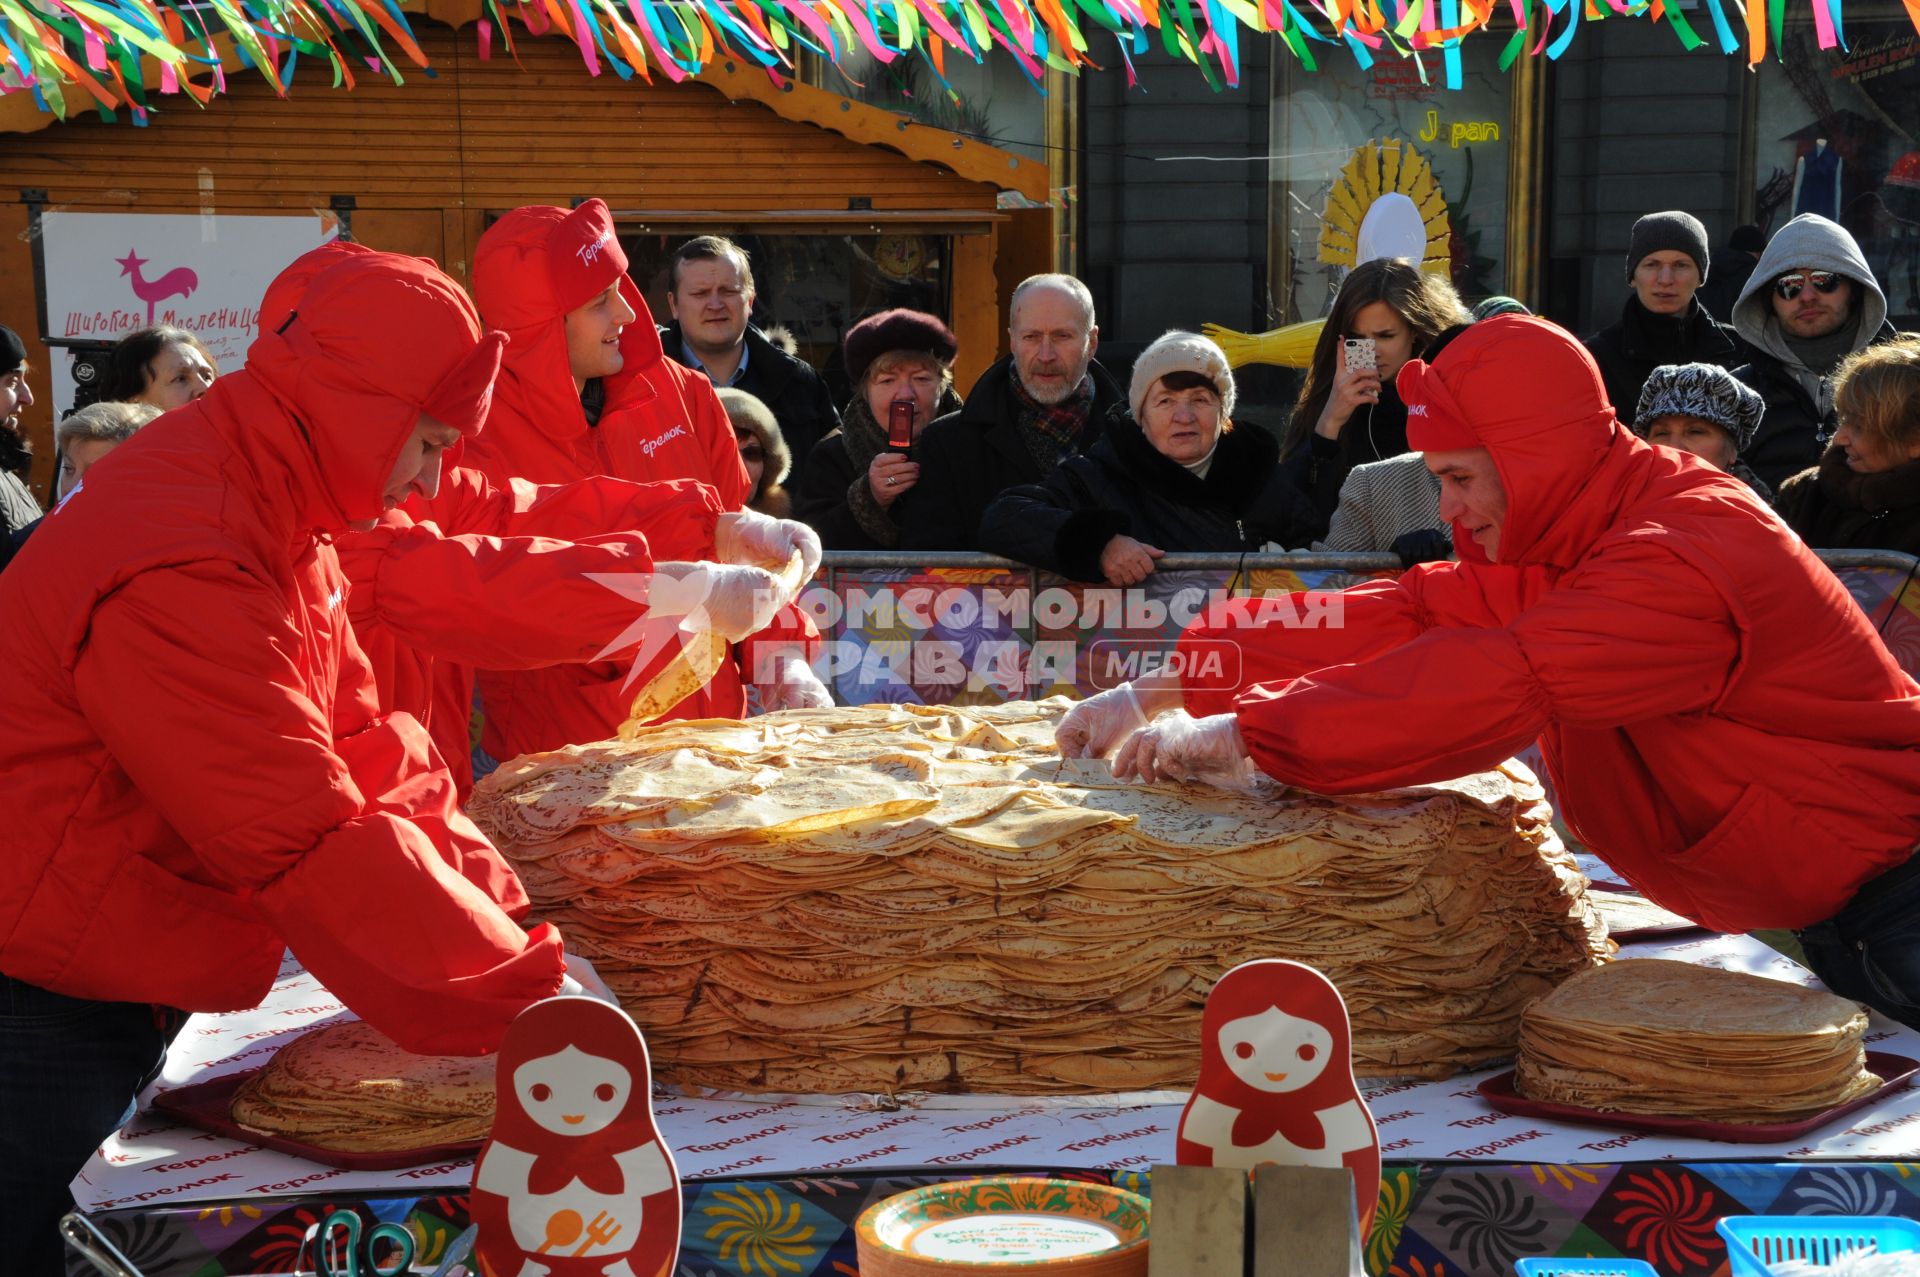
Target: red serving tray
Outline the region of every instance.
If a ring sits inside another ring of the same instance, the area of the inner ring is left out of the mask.
[[[1870,1093],[1805,1118],[1770,1124],[1719,1123],[1686,1118],[1625,1113],[1527,1098],[1514,1090],[1512,1070],[1484,1079],[1475,1089],[1493,1108],[1506,1113],[1604,1127],[1644,1131],[1737,1143],[1790,1143],[1823,1126],[1904,1088],[1920,1067],[1920,1061],[1895,1054],[1869,1051],[1864,1054],[1868,1070],[1886,1079],[1883,1085]]]
[[[477,1155],[485,1140],[436,1145],[409,1150],[361,1153],[322,1148],[290,1138],[255,1132],[238,1125],[229,1114],[233,1092],[261,1069],[253,1069],[159,1092],[154,1097],[151,1108],[170,1117],[241,1142],[290,1154],[328,1166],[352,1170],[388,1170]]]

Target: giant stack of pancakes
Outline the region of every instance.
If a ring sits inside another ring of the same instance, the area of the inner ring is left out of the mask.
[[[480,784],[470,810],[519,870],[541,916],[591,959],[646,1034],[659,1076],[685,1085],[735,1091],[1060,1093],[1125,1091],[1190,1085],[1199,1064],[1199,1016],[1210,985],[1242,960],[1282,956],[1318,966],[1341,989],[1352,1015],[1355,1073],[1368,1078],[1437,1078],[1514,1054],[1522,1007],[1612,952],[1534,777],[1516,764],[1442,785],[1335,799],[1292,790],[1248,795],[1193,785],[1118,784],[1103,762],[1060,759],[1051,739],[1065,700],[986,707],[877,706],[782,712],[744,721],[663,722],[616,741],[517,758]]]

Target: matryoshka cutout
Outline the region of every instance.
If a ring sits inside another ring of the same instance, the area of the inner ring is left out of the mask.
[[[499,1056],[495,1122],[476,1168],[470,1215],[481,1229],[475,1250],[485,1277],[664,1277],[678,1257],[682,1201],[672,1155],[659,1136],[652,1112],[650,1063],[640,1032],[623,1010],[592,998],[569,996],[543,1000],[520,1014],[509,1027]]]
[[[1176,1156],[1178,1164],[1250,1168],[1263,1163],[1351,1169],[1362,1238],[1369,1229],[1379,1189],[1380,1161],[1377,1131],[1352,1074],[1350,1020],[1338,989],[1316,969],[1293,961],[1270,959],[1247,962],[1228,971],[1210,992],[1202,1018],[1202,1057],[1198,1080],[1180,1121]]]

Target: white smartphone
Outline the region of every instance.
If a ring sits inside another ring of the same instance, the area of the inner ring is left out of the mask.
[[[1348,370],[1364,369],[1369,370],[1377,370],[1377,344],[1374,338],[1344,338],[1344,355],[1345,365]]]

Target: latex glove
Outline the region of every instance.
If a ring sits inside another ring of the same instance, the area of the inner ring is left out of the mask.
[[[1149,718],[1132,684],[1128,682],[1079,702],[1072,707],[1056,727],[1055,744],[1063,758],[1107,758],[1133,732],[1148,725]]]
[[[1391,551],[1399,557],[1404,568],[1409,568],[1419,563],[1448,560],[1453,556],[1454,548],[1450,532],[1438,529],[1421,529],[1403,534],[1392,541]]]
[[[769,626],[780,609],[792,601],[788,590],[774,574],[763,567],[735,564],[668,562],[655,564],[655,578],[648,600],[653,618],[679,618],[683,629],[711,631],[729,642],[739,642]]]
[[[564,954],[566,971],[560,994],[591,997],[618,1007],[620,1003],[618,998],[600,976],[586,957],[569,952]]]
[[[797,521],[776,519],[749,509],[720,515],[716,525],[715,538],[716,554],[721,562],[767,567],[777,572],[784,568],[795,552],[802,555],[804,567],[803,580],[810,580],[821,564],[822,548],[818,535],[811,527]]]
[[[1195,719],[1181,709],[1161,716],[1129,737],[1114,758],[1113,771],[1116,779],[1144,781],[1192,781],[1254,793],[1273,786],[1252,762],[1241,736],[1235,716],[1230,713]]]
[[[760,702],[765,711],[831,708],[834,703],[831,693],[802,657],[793,653],[784,653],[773,659],[773,676],[769,681],[759,684]]]

